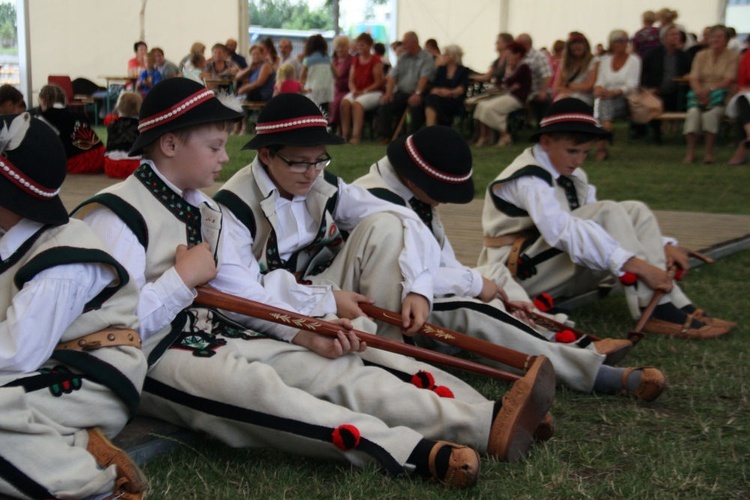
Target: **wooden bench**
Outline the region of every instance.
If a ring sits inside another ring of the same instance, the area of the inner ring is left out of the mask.
[[[686,112],[665,112],[655,118],[655,120],[664,121],[685,121],[687,114]]]

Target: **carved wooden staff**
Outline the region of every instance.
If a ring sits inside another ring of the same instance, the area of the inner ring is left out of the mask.
[[[633,345],[639,342],[644,336],[642,331],[646,323],[650,318],[658,303],[665,293],[664,291],[658,289],[653,292],[651,300],[643,311],[633,331],[628,334],[628,338],[632,341]],[[673,264],[668,270],[668,276],[671,282],[672,281],[677,271],[677,266]]]
[[[335,324],[258,302],[234,296],[205,286],[196,287],[197,295],[194,303],[226,310],[252,317],[325,335],[336,337],[341,327]],[[358,338],[369,346],[404,355],[430,363],[436,363],[512,382],[522,378],[518,375],[466,360],[370,334],[357,330],[353,330]]]
[[[536,357],[476,338],[445,328],[428,323],[425,323],[417,333],[499,362],[518,369],[527,370],[533,363]],[[373,318],[397,326],[402,326],[402,319],[400,314],[381,308],[369,303],[360,302],[359,306],[364,312]]]
[[[518,311],[521,311],[525,313],[527,317],[534,321],[535,324],[543,328],[556,332],[564,330],[567,330],[573,333],[577,340],[584,336],[588,336],[593,341],[597,341],[601,339],[593,335],[589,334],[582,330],[572,327],[548,317],[531,311],[531,312],[519,307],[504,299],[500,298],[505,306],[507,311],[511,313]]]

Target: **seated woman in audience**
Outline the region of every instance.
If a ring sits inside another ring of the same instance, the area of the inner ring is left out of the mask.
[[[41,112],[40,118],[47,122],[59,136],[64,146],[67,160],[67,172],[72,173],[102,173],[104,161],[104,145],[91,127],[84,113],[74,111],[67,107],[67,101],[64,90],[56,85],[44,85],[40,91],[38,96]]]
[[[360,143],[365,113],[376,108],[383,93],[384,77],[383,79],[382,63],[380,57],[372,53],[373,38],[367,33],[362,33],[356,39],[357,54],[350,69],[349,84],[349,92],[342,100],[340,110],[340,116],[342,136],[352,144]]]
[[[230,58],[228,48],[221,43],[217,43],[212,48],[212,59],[206,63],[205,69],[201,76],[206,83],[207,87],[213,90],[224,90],[229,87],[229,84],[223,82],[231,82],[237,76],[240,71],[239,66]],[[219,81],[222,83],[211,82],[211,80]]]
[[[710,29],[709,36],[709,47],[696,55],[693,61],[689,78],[690,88],[688,95],[688,109],[683,132],[686,137],[687,151],[683,163],[691,163],[695,161],[695,151],[698,135],[702,130],[705,141],[704,164],[714,163],[714,143],[724,112],[724,106],[728,91],[736,79],[739,55],[726,47],[729,40],[728,31],[724,26],[718,25]]]
[[[349,91],[349,77],[350,71],[354,58],[350,52],[350,48],[351,42],[347,36],[342,35],[337,37],[333,40],[334,52],[332,58],[332,67],[334,75],[334,95],[333,100],[329,106],[329,124],[334,127],[338,127],[340,120],[339,110],[341,101]]]
[[[442,65],[444,62],[438,43],[434,38],[426,39],[424,46],[424,50],[431,54],[433,57],[435,66],[437,67]]]
[[[134,43],[133,49],[136,55],[127,62],[127,76],[134,79],[139,77],[141,73],[146,67],[146,56],[148,49],[146,42],[140,41]]]
[[[491,97],[479,101],[474,112],[474,117],[479,123],[479,138],[475,145],[481,147],[489,144],[492,140],[493,129],[500,134],[496,146],[506,146],[512,143],[512,137],[507,132],[507,118],[510,113],[522,108],[527,99],[531,89],[531,72],[529,66],[522,61],[526,53],[525,46],[517,42],[510,42],[505,51],[505,69],[504,76],[498,82],[498,87],[504,92],[500,95]]]
[[[264,57],[264,49],[259,45],[254,45],[249,49],[250,60],[247,68],[236,74],[237,88],[236,94],[244,96],[249,101],[260,101],[265,102],[271,99],[275,83],[275,73],[272,66]]]
[[[306,95],[323,109],[326,110],[329,104],[333,99],[333,91],[334,83],[331,57],[328,54],[328,44],[321,34],[317,34],[309,37],[305,42],[304,51],[303,65],[300,82],[305,90]]]
[[[609,52],[600,59],[594,91],[598,110],[598,117],[604,129],[611,132],[613,127],[613,122],[616,118],[627,116],[629,112],[626,96],[638,88],[640,80],[641,62],[638,56],[627,53],[629,40],[627,33],[622,30],[613,30],[609,35]],[[598,161],[608,159],[607,140],[600,140],[598,143],[595,158]]]
[[[190,50],[188,54],[182,58],[178,66],[177,67],[184,71],[188,63],[193,60],[193,56],[198,55],[202,56],[205,62],[205,50],[206,48],[204,44],[200,42],[196,42],[192,44],[192,45]]]
[[[589,42],[585,36],[578,32],[571,32],[564,49],[562,61],[553,83],[553,92],[555,100],[568,97],[578,98],[591,107],[594,103],[594,96],[593,91],[597,76],[598,65],[594,59]]]
[[[263,51],[264,58],[271,66],[275,74],[278,70],[280,65],[280,58],[277,51],[273,41],[270,37],[266,37],[260,44]]]
[[[492,62],[487,72],[483,74],[476,74],[471,76],[470,80],[483,83],[495,83],[503,79],[505,72],[505,49],[513,40],[513,36],[508,33],[501,33],[496,37],[495,50],[498,54],[498,58]]]
[[[117,178],[126,178],[140,165],[141,155],[129,156],[129,152],[139,134],[138,126],[140,109],[142,101],[141,94],[126,91],[120,94],[116,107],[116,114],[107,117],[107,138],[106,151],[104,155],[104,172],[108,177]]]
[[[737,76],[737,93],[727,107],[727,114],[729,117],[737,120],[742,129],[738,146],[735,152],[727,165],[734,166],[744,165],[747,161],[746,154],[750,139],[750,50],[746,50],[742,55],[739,65]]]
[[[443,50],[442,59],[445,63],[438,67],[430,90],[425,99],[425,113],[427,126],[440,124],[448,126],[452,124],[454,117],[464,110],[464,102],[469,79],[469,69],[462,65],[463,50],[457,45],[446,45]]]
[[[279,69],[274,87],[273,96],[283,93],[299,93],[303,91],[303,86],[299,81],[295,79],[296,69],[291,63],[283,63]]]

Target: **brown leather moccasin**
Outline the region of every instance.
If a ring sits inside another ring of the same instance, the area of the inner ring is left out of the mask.
[[[623,387],[627,387],[627,380],[629,375],[634,371],[638,370],[642,371],[640,382],[634,391],[623,389],[620,394],[633,397],[647,402],[651,402],[658,398],[666,386],[666,379],[663,373],[659,370],[653,367],[631,367],[625,369],[622,376],[622,383]]]
[[[86,449],[95,459],[98,465],[105,468],[115,464],[117,476],[113,497],[118,498],[138,499],[145,498],[149,486],[145,476],[125,451],[117,447],[102,433],[101,429],[95,427],[87,430],[89,439]]]
[[[693,314],[694,318],[708,325],[713,326],[725,327],[731,329],[737,326],[737,322],[723,320],[709,316],[708,317],[702,309],[696,309]]]
[[[470,447],[445,441],[440,441],[435,444],[430,452],[429,459],[429,469],[432,476],[432,479],[448,487],[455,488],[466,488],[472,486],[476,483],[480,468],[480,459],[478,453]],[[446,446],[452,447],[452,449],[447,470],[444,477],[439,477],[436,468],[435,461],[439,450]]]
[[[516,381],[508,392],[503,396],[502,406],[491,427],[487,453],[501,461],[515,462],[521,459],[526,453],[533,442],[535,432],[551,406],[555,392],[555,373],[551,362],[545,356],[537,356],[534,362],[524,377]]]
[[[689,315],[688,319],[683,325],[662,320],[651,318],[644,325],[643,331],[654,334],[664,335],[677,338],[693,340],[698,340],[718,338],[726,335],[731,328],[726,326],[717,326],[704,323],[700,328],[692,328],[691,326],[694,315]],[[704,320],[697,320],[702,322]]]

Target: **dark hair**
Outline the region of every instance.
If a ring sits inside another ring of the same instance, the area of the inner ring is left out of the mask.
[[[354,40],[357,42],[362,42],[370,46],[372,46],[374,42],[372,36],[368,33],[364,32],[357,36],[358,37]]]
[[[24,103],[24,107],[25,106],[23,94],[17,89],[13,86],[9,84],[3,84],[0,88],[0,104],[10,101],[14,104],[18,105],[19,104]]]
[[[67,98],[65,93],[63,89],[57,85],[51,84],[43,86],[40,90],[39,95],[39,99],[42,99],[48,107],[52,107],[55,103],[60,103],[67,106]]]
[[[373,45],[373,50],[377,55],[381,56],[385,55],[386,51],[386,46],[382,43],[378,42]]]
[[[263,39],[261,43],[262,45],[268,52],[274,62],[279,58],[278,54],[273,41],[270,37],[266,37],[268,38]]]
[[[148,49],[148,48],[147,44],[143,41],[138,41],[134,43],[133,47],[133,51],[137,53],[139,46],[142,45]]]
[[[506,44],[510,43],[514,41],[514,37],[509,33],[507,33],[503,32],[498,35],[498,38],[502,40]]]
[[[563,131],[559,132],[552,132],[541,135],[546,135],[555,140],[568,140],[572,141],[574,145],[578,145],[598,140],[599,139],[596,135],[579,132],[566,132]]]
[[[151,49],[151,52],[158,53],[159,55],[163,57],[164,56],[164,52],[161,48],[157,47],[155,47]]]
[[[323,36],[319,34],[315,34],[307,38],[305,43],[304,54],[305,56],[309,56],[314,53],[319,52],[323,54],[327,54],[328,48],[327,42]]]
[[[521,55],[521,57],[525,56],[527,50],[525,46],[519,42],[513,41],[506,46],[506,50],[508,50],[513,53]]]
[[[425,47],[431,47],[435,49],[439,52],[440,50],[437,42],[435,38],[431,38],[425,41]]]
[[[229,52],[226,46],[227,45],[225,45],[221,43],[217,43],[213,45],[211,49],[212,53],[215,50],[220,49],[224,51],[228,54]]]

